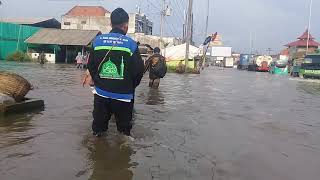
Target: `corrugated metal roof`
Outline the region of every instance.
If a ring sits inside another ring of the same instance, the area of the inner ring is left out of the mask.
[[[106,13],[110,13],[104,7],[100,6],[75,6],[65,15],[70,16],[105,16]]]
[[[53,19],[55,18],[0,18],[0,22],[4,22],[16,24],[22,24],[29,25],[38,23],[46,21]]]
[[[26,43],[33,44],[40,44],[61,45],[75,45],[84,46],[89,45],[98,34],[100,34],[100,31],[94,30],[72,30],[52,29],[42,29],[36,33],[25,41]]]

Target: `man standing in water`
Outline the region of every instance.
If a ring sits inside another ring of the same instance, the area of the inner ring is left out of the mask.
[[[95,136],[99,137],[104,135],[108,128],[108,123],[113,113],[116,118],[117,130],[124,135],[129,136],[131,135],[134,100],[135,88],[139,85],[143,75],[144,69],[144,65],[139,52],[138,47],[136,42],[126,35],[128,28],[129,17],[126,11],[121,8],[116,8],[111,15],[111,21],[112,29],[110,33],[101,35],[96,38],[93,44],[94,51],[90,53],[90,57],[88,65],[88,69],[93,80],[95,89],[93,117],[92,129]]]
[[[39,63],[43,65],[45,63],[46,59],[46,57],[44,51],[42,51],[38,57]]]
[[[146,61],[145,66],[145,72],[149,70],[149,79],[150,77],[149,83],[149,87],[151,87],[158,88],[160,83],[160,78],[162,78],[166,75],[167,69],[166,64],[165,57],[160,54],[160,48],[156,47],[155,49],[154,47],[154,54]]]

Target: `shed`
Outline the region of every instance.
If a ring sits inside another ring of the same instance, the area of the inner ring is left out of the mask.
[[[48,45],[56,45],[60,46],[62,51],[61,54],[60,60],[61,58],[65,59],[65,63],[70,62],[70,58],[68,58],[68,51],[73,51],[77,50],[82,49],[82,51],[89,45],[90,45],[97,35],[101,34],[101,32],[96,30],[73,30],[53,29],[42,29],[36,33],[25,41],[27,44]],[[56,52],[53,53],[56,54]]]

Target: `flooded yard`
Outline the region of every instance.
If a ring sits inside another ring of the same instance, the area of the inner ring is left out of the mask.
[[[159,90],[149,89],[146,76],[137,90],[135,103],[135,124],[133,132],[136,141],[125,147],[116,132],[115,123],[110,123],[110,130],[107,137],[98,140],[92,136],[91,129],[93,96],[88,88],[83,88],[80,84],[81,76],[84,72],[76,69],[71,65],[56,65],[20,64],[0,62],[0,69],[18,73],[28,79],[37,88],[28,94],[28,97],[42,98],[45,102],[45,111],[0,117],[0,180],[55,180],[59,179],[80,180],[201,180],[315,180],[320,178],[320,80],[300,80],[281,76],[228,69],[208,68],[200,75],[187,75],[169,74],[162,80]]]

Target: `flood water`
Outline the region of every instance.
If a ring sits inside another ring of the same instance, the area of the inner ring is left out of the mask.
[[[0,118],[0,180],[55,180],[60,179],[75,180],[213,180],[317,180],[320,176],[320,80],[301,80],[280,76],[229,69],[208,68],[200,75],[187,75],[169,74],[161,83],[159,90],[149,89],[147,85],[147,77],[144,78],[136,93],[134,136],[136,140],[125,147],[115,129],[115,123],[111,122],[108,136],[101,139],[92,138],[91,129],[93,96],[88,88],[81,88],[80,81],[83,71],[77,70],[71,65],[57,65],[17,64],[0,62],[0,69],[19,73],[28,79],[37,88],[29,93],[28,97],[42,98],[46,102],[44,111],[4,117]]]

